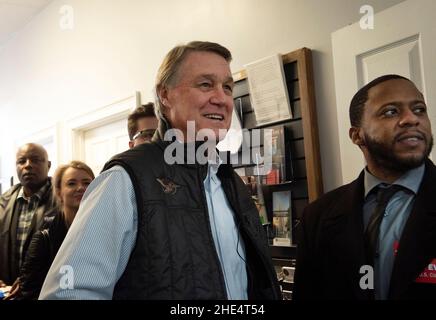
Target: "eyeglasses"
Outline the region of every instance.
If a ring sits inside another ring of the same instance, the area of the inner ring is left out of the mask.
[[[146,129],[138,132],[133,136],[132,140],[134,140],[138,138],[142,138],[143,140],[150,141],[154,134],[156,130],[157,129]]]

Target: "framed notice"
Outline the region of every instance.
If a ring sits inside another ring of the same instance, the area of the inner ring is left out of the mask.
[[[291,111],[282,58],[281,54],[277,54],[245,65],[247,75],[251,104],[255,114],[257,125],[263,125],[293,118]]]

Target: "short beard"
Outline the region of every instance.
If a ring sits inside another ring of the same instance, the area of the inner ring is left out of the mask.
[[[421,156],[404,158],[396,156],[393,150],[393,142],[391,145],[387,142],[380,142],[372,138],[365,133],[365,145],[374,162],[379,166],[388,170],[402,173],[407,171],[418,167],[422,165],[428,157],[432,149],[433,145],[433,137],[432,135],[429,142],[425,137],[426,149]]]

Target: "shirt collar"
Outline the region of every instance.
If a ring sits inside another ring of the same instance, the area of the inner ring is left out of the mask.
[[[26,201],[30,201],[30,200],[35,197],[39,200],[37,201],[41,200],[41,199],[48,189],[50,185],[50,183],[49,178],[44,185],[35,193],[31,196],[30,197],[26,197],[24,193],[24,188],[25,187],[21,186],[19,192],[17,196],[17,199],[22,199]]]
[[[208,161],[208,165],[209,169],[213,174],[217,174],[219,168],[223,161],[219,155],[219,152],[215,152],[213,158],[209,158]]]
[[[409,170],[398,179],[394,182],[392,184],[403,186],[411,191],[415,194],[417,193],[423,177],[425,169],[425,164],[423,164],[416,168]],[[381,184],[391,185],[386,182],[379,179],[370,173],[366,166],[365,170],[364,179],[365,197],[367,197],[370,192],[376,187]]]

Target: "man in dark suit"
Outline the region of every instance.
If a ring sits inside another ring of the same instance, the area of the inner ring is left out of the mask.
[[[307,207],[303,215],[298,246],[294,296],[295,300],[316,299],[378,299],[436,299],[436,166],[428,159],[433,143],[430,121],[423,95],[410,80],[396,75],[386,75],[373,80],[357,92],[350,104],[351,127],[349,133],[351,139],[363,152],[367,165],[356,180],[328,193]]]

